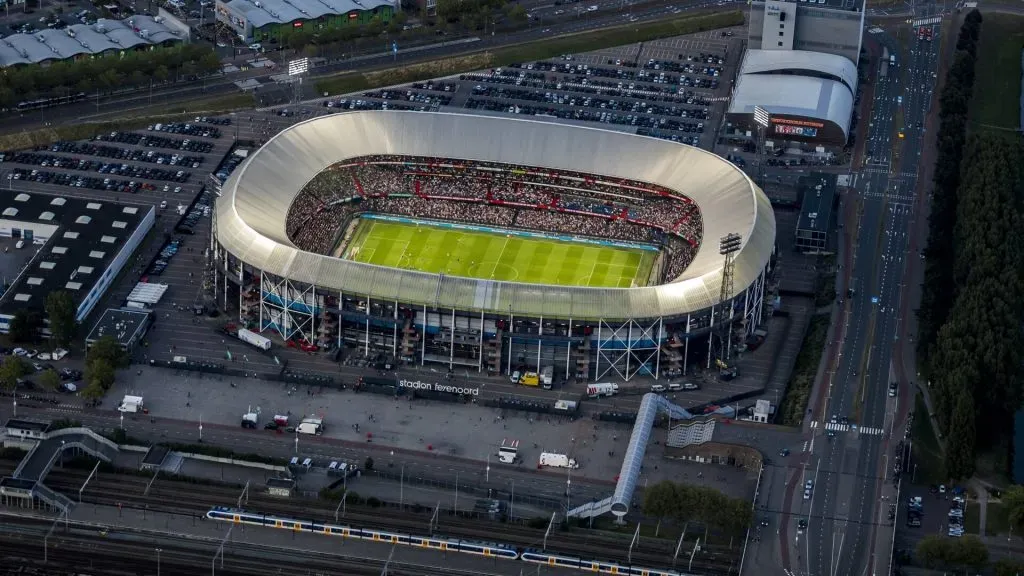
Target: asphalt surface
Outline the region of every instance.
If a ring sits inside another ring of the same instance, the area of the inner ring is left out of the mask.
[[[889,545],[876,544],[876,529],[888,525],[883,508],[896,498],[892,487],[889,450],[903,437],[902,418],[908,407],[905,392],[899,402],[887,395],[888,383],[893,380],[892,352],[898,329],[900,295],[906,260],[917,256],[908,254],[908,231],[915,221],[914,203],[925,116],[930,105],[941,38],[936,27],[934,42],[909,39],[910,54],[901,51],[899,41],[883,33],[875,36],[898,60],[885,78],[876,77],[867,147],[874,153],[855,181],[855,197],[845,199],[856,221],[847,286],[854,288],[853,296],[845,299],[839,327],[840,358],[835,373],[827,375],[828,389],[821,418],[811,424],[816,446],[807,462],[807,478],[814,482],[811,498],[796,501],[803,493],[803,484],[795,485],[794,511],[808,518],[808,537],[794,539],[790,566],[801,572],[834,576],[859,576],[869,570],[888,569]],[[854,428],[882,430],[882,434],[864,434]]]

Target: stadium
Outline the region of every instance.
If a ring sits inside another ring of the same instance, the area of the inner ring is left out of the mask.
[[[774,262],[775,220],[769,200],[745,174],[721,158],[697,148],[627,133],[519,119],[429,112],[363,111],[313,118],[280,132],[247,159],[223,186],[215,209],[212,248],[219,272],[217,293],[227,307],[237,299],[240,323],[251,329],[274,334],[302,349],[349,349],[377,359],[499,373],[527,370],[550,373],[554,381],[677,377],[693,362],[709,362],[724,338],[740,339],[753,332],[765,313],[765,276]]]

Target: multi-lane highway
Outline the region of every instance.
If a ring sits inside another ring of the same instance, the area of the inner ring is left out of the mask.
[[[915,194],[925,119],[932,98],[940,41],[937,26],[933,41],[877,35],[880,42],[897,58],[884,77],[877,73],[866,145],[871,156],[855,180],[855,195],[844,202],[852,245],[844,256],[846,293],[834,339],[840,350],[835,372],[826,374],[824,404],[811,425],[815,441],[813,453],[806,463],[807,473],[789,486],[796,511],[807,519],[806,536],[792,538],[793,555],[789,564],[794,572],[833,576],[855,576],[887,569],[890,550],[881,538],[876,542],[879,527],[889,525],[884,509],[897,498],[893,487],[889,452],[904,435],[901,424],[908,406],[886,393],[894,375],[892,350],[899,328],[901,284],[908,258],[908,232],[915,222]],[[810,497],[803,497],[808,481],[812,482]],[[862,433],[866,428],[882,434]],[[900,48],[909,45],[909,54]]]

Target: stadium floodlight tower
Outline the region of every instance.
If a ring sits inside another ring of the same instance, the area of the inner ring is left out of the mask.
[[[760,106],[755,106],[753,116],[757,129],[758,136],[757,140],[758,174],[758,184],[763,188],[765,185],[765,158],[766,134],[771,122],[771,116],[767,110]]]
[[[296,103],[301,100],[301,89],[303,77],[309,71],[309,57],[305,57],[288,62],[288,75],[293,86],[293,95],[292,104]]]
[[[720,301],[724,307],[733,294],[734,280],[735,254],[742,248],[742,235],[731,233],[720,239],[720,254],[724,257],[720,297]],[[719,357],[727,360],[730,356],[732,320],[734,309],[730,302],[728,316],[725,318],[725,310],[721,311],[723,315],[720,341],[724,350]]]

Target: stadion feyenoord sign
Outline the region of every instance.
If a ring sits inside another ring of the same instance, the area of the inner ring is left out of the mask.
[[[426,390],[451,394],[479,396],[479,388],[471,388],[435,383],[424,382],[419,380],[415,381],[401,379],[399,382],[399,387],[404,388]]]

